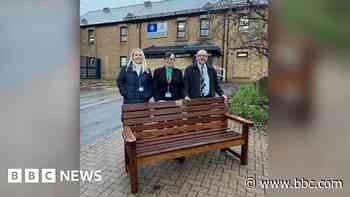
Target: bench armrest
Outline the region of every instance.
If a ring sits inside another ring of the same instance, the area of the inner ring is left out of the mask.
[[[136,142],[136,138],[133,133],[130,127],[126,126],[124,126],[123,129],[122,135],[125,142],[128,143]]]
[[[235,121],[239,123],[244,124],[248,126],[253,126],[254,124],[254,122],[243,118],[238,116],[233,115],[228,113],[226,113],[225,116],[229,119]]]

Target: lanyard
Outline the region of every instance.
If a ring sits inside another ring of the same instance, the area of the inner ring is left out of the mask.
[[[142,85],[143,79],[143,74],[141,69],[140,74],[138,77],[139,87],[143,86]]]

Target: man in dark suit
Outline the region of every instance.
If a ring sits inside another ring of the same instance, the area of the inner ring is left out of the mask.
[[[207,64],[208,58],[208,53],[204,50],[199,50],[196,55],[196,61],[185,69],[184,78],[184,94],[185,100],[190,101],[191,98],[195,98],[214,97],[216,92],[217,93],[224,98],[227,104],[227,97],[219,85],[217,78],[217,74],[215,69],[211,65]]]
[[[153,96],[156,102],[157,101],[165,101],[182,99],[183,97],[183,80],[182,71],[174,67],[175,60],[175,56],[173,53],[167,52],[164,57],[164,66],[155,70],[154,72],[153,79]]]

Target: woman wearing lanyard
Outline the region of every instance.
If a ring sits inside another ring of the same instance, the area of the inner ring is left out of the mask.
[[[123,100],[124,104],[139,103],[143,103],[148,102],[152,95],[152,75],[150,71],[147,67],[145,57],[143,51],[140,49],[133,49],[130,55],[131,59],[125,67],[121,69],[121,71],[117,80],[117,84],[121,95],[123,96]]]
[[[173,53],[167,52],[164,57],[164,66],[155,70],[154,72],[153,85],[153,94],[155,101],[165,101],[182,99],[183,97],[183,81],[182,74],[181,70],[178,69],[174,67],[175,60],[175,56]]]

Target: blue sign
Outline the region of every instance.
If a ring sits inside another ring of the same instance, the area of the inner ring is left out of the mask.
[[[152,23],[148,24],[147,32],[157,32],[157,24],[155,23]]]
[[[149,23],[147,26],[147,36],[148,38],[152,38],[167,37],[167,22],[155,22],[153,23]]]

